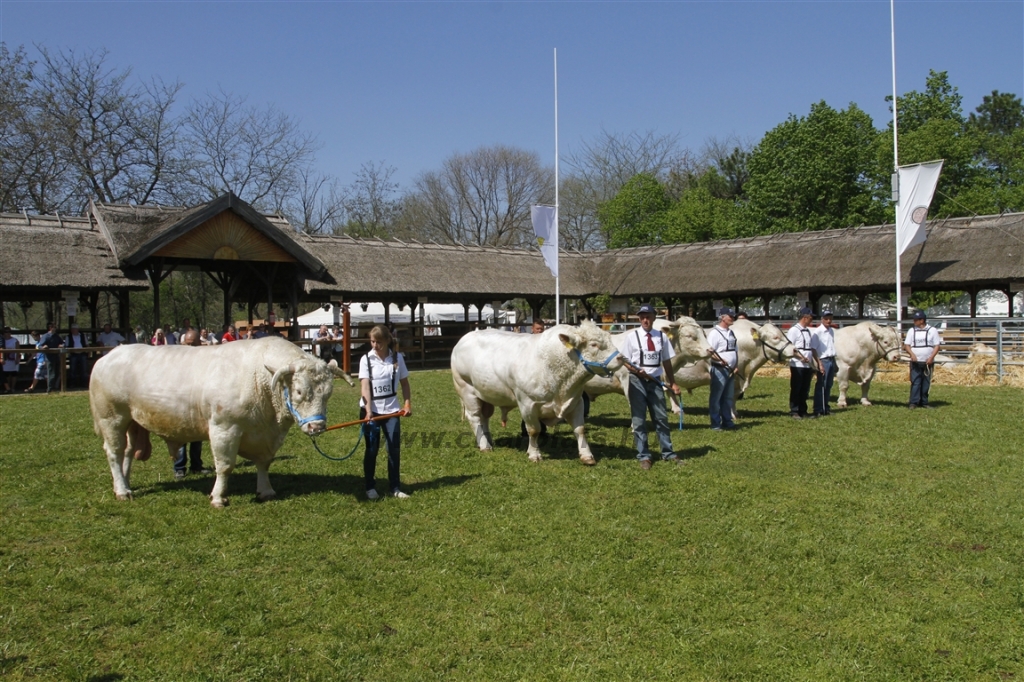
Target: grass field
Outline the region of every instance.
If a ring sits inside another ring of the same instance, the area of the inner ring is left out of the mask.
[[[210,475],[174,482],[170,461],[161,453],[133,469],[134,502],[117,502],[84,394],[0,399],[0,677],[9,680],[644,680],[1024,680],[1024,392],[1014,388],[933,387],[933,411],[905,410],[906,386],[880,384],[873,387],[874,408],[853,407],[824,420],[795,422],[786,417],[788,382],[759,377],[740,405],[741,431],[713,434],[708,427],[705,390],[687,399],[686,429],[672,434],[685,465],[658,464],[642,473],[633,457],[625,399],[608,395],[595,403],[589,426],[598,466],[582,467],[563,425],[536,465],[516,446],[518,415],[505,430],[493,421],[498,447],[489,454],[475,450],[446,372],[413,373],[414,416],[404,422],[403,480],[412,499],[369,502],[362,496],[361,453],[342,463],[326,461],[294,429],[270,472],[278,500],[255,503],[255,467],[242,465],[231,478],[229,509],[209,508]],[[356,392],[340,384],[331,403],[331,423],[355,417]],[[340,455],[351,449],[356,433],[350,428],[324,437],[320,444]]]

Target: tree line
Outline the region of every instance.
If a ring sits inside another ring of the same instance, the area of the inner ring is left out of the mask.
[[[230,190],[262,211],[284,214],[296,228],[306,232],[500,246],[523,246],[533,242],[529,206],[554,201],[554,173],[534,152],[500,144],[450,156],[438,168],[420,173],[406,189],[394,180],[396,169],[382,161],[365,162],[349,183],[316,170],[317,138],[286,111],[249,104],[244,96],[221,91],[182,101],[184,84],[153,77],[146,81],[110,64],[108,52],[53,51],[39,46],[40,60],[30,61],[24,46],[12,50],[0,42],[0,211],[81,214],[89,201],[192,206]],[[562,246],[581,250],[662,243],[675,243],[891,222],[892,123],[881,129],[854,102],[839,111],[821,100],[803,116],[792,115],[756,141],[710,139],[699,151],[682,148],[676,135],[604,132],[567,153],[559,188]],[[898,101],[901,164],[946,159],[931,215],[940,217],[1024,210],[1024,106],[1017,95],[992,91],[969,115],[963,113],[962,98],[945,73],[931,71],[923,90],[906,92]]]

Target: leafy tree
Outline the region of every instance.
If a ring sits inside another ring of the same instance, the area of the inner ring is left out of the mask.
[[[787,231],[817,230],[880,222],[881,210],[875,199],[883,187],[880,178],[869,173],[875,156],[877,133],[869,116],[852,103],[846,110],[836,111],[822,101],[812,106],[807,117],[790,116],[786,121],[767,133],[751,154],[749,160],[749,179],[744,185],[748,200],[743,216],[744,230],[751,234]]]
[[[650,173],[640,173],[629,180],[613,198],[599,205],[597,214],[603,229],[608,236],[608,247],[613,248],[659,243],[664,242],[664,234],[667,224],[667,213],[671,203],[666,195],[664,186]]]
[[[703,177],[708,180],[684,193],[680,200],[669,208],[665,217],[665,227],[663,239],[666,243],[685,243],[735,237],[740,236],[738,223],[739,209],[734,201],[717,197],[711,187],[720,188],[721,176],[712,170]]]
[[[965,202],[974,205],[982,203],[973,196],[980,193],[986,195],[991,201],[989,209],[983,212],[1014,211],[1024,211],[1024,105],[1017,95],[993,91],[991,95],[986,95],[974,114],[970,114],[967,124],[967,130],[973,142],[975,159],[986,179],[968,190]]]

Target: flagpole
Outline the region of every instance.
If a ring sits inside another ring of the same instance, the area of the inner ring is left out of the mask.
[[[555,324],[560,323],[560,270],[558,266],[559,252],[559,156],[558,133],[558,96],[557,73],[557,48],[554,48],[554,106],[555,128],[555,211],[554,232],[555,260],[557,273],[556,277],[555,298]]]
[[[899,213],[901,200],[899,182],[898,144],[897,127],[897,97],[896,74],[895,32],[894,9],[894,0],[890,0],[891,38],[891,51],[893,98],[894,168],[893,177],[893,191],[896,201],[896,212],[894,232],[895,236],[896,264],[896,322],[897,330],[901,329],[902,313],[901,269],[899,243]]]

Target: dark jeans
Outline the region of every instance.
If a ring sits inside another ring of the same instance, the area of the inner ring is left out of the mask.
[[[734,376],[730,368],[712,364],[710,371],[709,415],[712,428],[733,427],[734,391]]]
[[[87,372],[88,364],[88,359],[85,353],[69,353],[69,362],[68,387],[88,387],[88,382]]]
[[[674,454],[670,430],[668,424],[664,390],[660,384],[654,381],[646,381],[635,375],[629,376],[629,400],[631,411],[631,424],[634,436],[634,443],[638,453],[637,460],[649,460],[653,456],[648,444],[646,418],[649,411],[659,439],[662,459],[666,459]]]
[[[928,405],[928,398],[930,387],[930,383],[933,369],[933,365],[922,362],[911,361],[910,366],[910,377],[911,387],[909,405],[922,406]]]
[[[807,415],[807,402],[810,390],[812,380],[815,370],[811,368],[791,367],[790,392],[789,402],[790,406],[790,414],[798,415],[802,417]]]
[[[173,466],[173,470],[185,472],[187,464],[190,471],[194,473],[200,472],[203,468],[201,457],[202,447],[202,441],[196,441],[180,447],[174,461]]]
[[[400,489],[400,417],[393,417],[382,422],[368,422],[362,425],[365,442],[365,451],[363,464],[365,489],[370,490],[375,488],[375,478],[376,462],[382,434],[383,433],[387,451],[389,490],[394,493]],[[360,408],[359,419],[365,418],[367,413],[365,408]]]
[[[46,353],[47,392],[55,391],[60,389],[60,367],[59,363],[63,361],[63,356],[53,353]]]
[[[837,371],[837,365],[834,357],[820,359],[824,373],[817,375],[814,391],[813,406],[814,414],[821,415],[826,415],[831,413],[829,402],[833,384]]]

